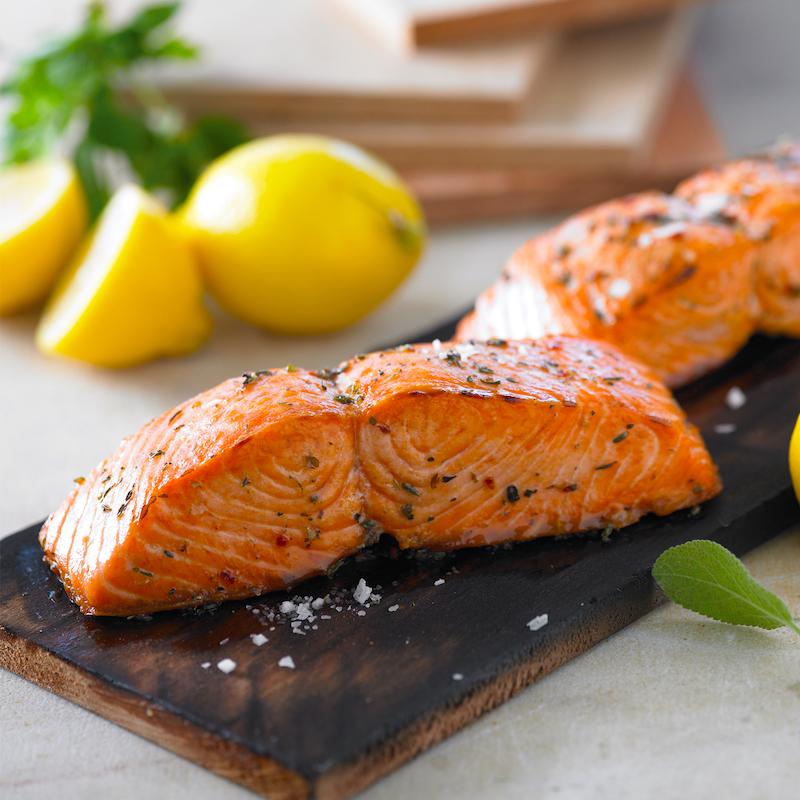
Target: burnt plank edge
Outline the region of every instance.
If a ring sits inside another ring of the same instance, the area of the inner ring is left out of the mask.
[[[27,640],[0,624],[0,665],[39,685],[197,764],[274,800],[341,800],[361,791],[559,667],[666,601],[653,580],[648,567],[638,569],[617,591],[582,609],[577,615],[548,625],[533,641],[500,654],[486,663],[485,678],[472,683],[456,700],[385,730],[357,757],[333,764],[324,772],[295,771],[208,728],[199,721],[185,719],[158,702],[100,677],[40,644]],[[708,537],[741,555],[800,522],[800,509],[791,487],[785,487],[726,525],[721,520]],[[682,535],[670,537],[670,546],[688,538]]]
[[[582,613],[544,629],[528,655],[474,687],[457,702],[433,711],[405,726],[394,735],[350,762],[334,766],[314,783],[313,800],[342,800],[363,790],[497,706],[501,705],[532,684],[667,601],[648,569],[639,572],[617,592],[585,608]],[[742,555],[800,523],[800,508],[792,488],[788,487],[749,511],[708,538],[723,544],[738,555]]]
[[[47,649],[25,639],[0,626],[0,665],[35,684],[111,721],[152,742],[227,779],[242,785],[273,800],[308,800],[312,797],[311,788],[304,778],[273,760],[205,730],[133,692],[100,678],[60,657]]]

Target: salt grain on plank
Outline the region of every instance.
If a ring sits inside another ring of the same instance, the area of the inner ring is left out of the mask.
[[[295,669],[296,667],[292,657],[290,656],[284,656],[278,661],[278,666],[291,669]]]
[[[729,434],[735,432],[738,427],[734,424],[718,424],[714,426],[714,432],[718,434]]]
[[[434,582],[434,586],[439,586],[444,584],[445,583],[444,579],[439,579]]]
[[[227,658],[218,662],[217,666],[223,673],[228,674],[235,670],[236,666],[236,662],[229,658]]]
[[[393,605],[388,608],[389,613],[390,612],[394,612],[398,610],[399,609],[399,605]]]
[[[746,403],[747,399],[743,391],[738,386],[733,386],[728,392],[725,399],[726,405],[731,409],[736,410],[742,407]]]
[[[452,677],[452,679],[456,681],[460,681],[464,679],[464,675],[460,673],[454,673]]]
[[[536,631],[547,625],[549,620],[547,614],[543,614],[538,616],[537,616],[527,623],[527,627],[532,631]]]
[[[363,578],[361,578],[354,592],[354,598],[359,604],[363,605],[370,599],[371,591],[371,587],[368,586]]]
[[[202,669],[207,669],[211,666],[211,662],[205,662],[200,665]]]
[[[255,634],[251,634],[250,637],[254,645],[258,646],[260,647],[268,641],[267,637],[260,633]]]

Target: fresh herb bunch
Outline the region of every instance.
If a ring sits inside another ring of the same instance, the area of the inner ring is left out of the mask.
[[[716,620],[728,623],[773,629],[785,626],[800,634],[799,620],[792,617],[784,601],[755,581],[741,561],[727,549],[715,542],[704,540],[694,540],[667,550],[655,562],[652,573],[668,598],[689,609]]]
[[[183,201],[205,164],[249,138],[237,121],[215,116],[200,118],[187,127],[179,115],[152,86],[138,88],[132,78],[134,67],[167,59],[195,59],[197,48],[178,38],[170,38],[163,27],[178,9],[179,2],[145,8],[125,26],[111,29],[102,2],[90,3],[85,21],[76,34],[21,62],[16,72],[0,89],[3,94],[15,96],[19,102],[9,118],[6,142],[7,160],[18,163],[42,156],[53,150],[73,123],[84,128],[74,150],[74,160],[85,189],[93,218],[99,214],[113,189],[99,165],[104,149],[123,154],[146,189],[168,189],[174,206]]]

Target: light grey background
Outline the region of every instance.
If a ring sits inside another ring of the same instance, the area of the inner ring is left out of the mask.
[[[800,645],[790,632],[740,629],[708,622],[672,606],[658,610],[575,660],[366,792],[363,799],[448,798],[455,800],[605,800],[707,800],[790,800],[800,785]],[[266,336],[216,311],[216,332],[206,349],[188,359],[154,363],[117,374],[40,357],[31,342],[34,314],[0,322],[0,530],[4,535],[45,516],[67,494],[72,476],[84,473],[115,448],[120,439],[169,406],[238,372],[293,362],[310,367],[331,364],[356,352],[409,337],[460,312],[495,277],[512,248],[557,220],[541,218],[519,222],[455,227],[433,232],[426,258],[409,281],[384,307],[350,330],[325,339],[289,340]],[[0,792],[4,800],[168,797],[172,800],[243,800],[251,794],[9,673],[0,670]],[[706,9],[692,59],[701,91],[732,154],[742,154],[788,132],[800,139],[800,0],[724,0]],[[800,531],[794,531],[748,558],[749,566],[800,615]],[[10,20],[28,32],[11,44],[22,49],[34,31],[51,28],[69,12],[58,0],[0,0],[0,32]]]

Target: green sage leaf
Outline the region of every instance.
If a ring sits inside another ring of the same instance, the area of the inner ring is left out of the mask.
[[[732,553],[717,543],[705,540],[695,540],[669,549],[658,558],[651,572],[669,599],[689,609],[716,620],[732,624],[753,626],[769,629],[788,626],[800,634],[800,630],[794,622],[786,605],[781,599],[755,581],[741,561]]]

